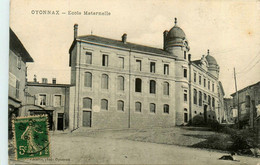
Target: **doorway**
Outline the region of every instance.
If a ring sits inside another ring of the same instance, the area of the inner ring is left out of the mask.
[[[91,127],[91,111],[83,111],[83,127]]]
[[[207,105],[204,105],[204,122],[207,123]]]
[[[56,125],[53,123],[53,111],[51,110],[46,111],[44,110],[30,110],[30,115],[46,115],[47,113],[48,118],[48,122],[49,130],[55,130],[54,126]]]
[[[62,113],[58,113],[57,126],[57,130],[64,130],[64,114]]]

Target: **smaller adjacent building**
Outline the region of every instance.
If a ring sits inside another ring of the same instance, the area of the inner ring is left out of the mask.
[[[36,77],[35,77],[33,82],[28,82],[27,84],[26,101],[26,105],[24,114],[25,116],[32,115],[44,115],[42,114],[48,115],[49,129],[54,131],[55,130],[63,130],[67,128],[68,128],[69,118],[68,114],[69,104],[69,89],[70,85],[68,84],[56,84],[56,79],[52,79],[52,83],[48,83],[46,78],[42,78],[42,83],[37,82]]]
[[[25,102],[24,95],[26,94],[24,93],[26,82],[26,78],[27,72],[26,63],[29,62],[33,62],[33,59],[28,52],[12,29],[10,27],[10,37],[9,58],[9,81],[8,102],[8,117],[9,125],[8,127],[9,131],[9,135],[11,135],[12,129],[11,120],[12,116],[19,116],[23,115],[22,112],[23,106]]]
[[[233,107],[237,109],[237,105],[240,105],[239,106],[239,112],[238,110],[240,117],[240,122],[242,122],[244,126],[248,126],[252,128],[257,126],[259,127],[256,123],[256,119],[258,115],[259,117],[259,107],[257,110],[257,106],[258,108],[260,104],[260,81],[256,83],[248,86],[238,91],[238,98],[236,93],[231,94],[231,95],[233,98]],[[239,101],[239,104],[238,104],[237,97]]]

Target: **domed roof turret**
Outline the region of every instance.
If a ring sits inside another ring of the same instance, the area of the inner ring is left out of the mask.
[[[177,26],[177,18],[175,18],[175,26],[171,28],[167,35],[166,40],[170,41],[168,40],[181,39],[185,39],[186,37],[185,33],[184,32],[181,28]]]
[[[209,55],[209,49],[208,51],[208,55],[207,53],[206,59],[209,65],[218,65],[216,60],[213,56]]]

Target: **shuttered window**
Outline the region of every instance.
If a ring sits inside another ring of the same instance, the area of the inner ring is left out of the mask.
[[[163,85],[163,94],[165,95],[169,95],[169,83],[168,82],[164,82]]]
[[[90,98],[83,98],[83,108],[90,109],[92,109],[92,99]]]
[[[103,89],[108,89],[108,75],[104,74],[102,74],[102,78],[101,87]]]
[[[120,111],[124,111],[124,102],[122,100],[118,100],[117,103],[117,109]]]
[[[123,91],[124,91],[124,77],[122,76],[118,76],[118,90]]]
[[[101,109],[104,110],[108,110],[108,100],[104,99],[102,99],[101,102]]]
[[[85,77],[84,82],[84,86],[87,87],[92,87],[92,74],[90,72],[86,72],[85,75],[84,79]]]

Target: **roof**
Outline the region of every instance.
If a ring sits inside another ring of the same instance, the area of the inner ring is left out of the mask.
[[[111,39],[94,35],[88,35],[84,36],[78,36],[76,40],[81,40],[95,43],[102,44],[110,46],[113,46],[121,48],[128,49],[145,52],[159,54],[166,55],[170,55],[168,52],[163,50],[163,49],[152,47],[142,45],[128,42],[125,44],[120,40]],[[75,44],[75,39],[69,51],[71,54],[72,48],[73,48]]]
[[[38,86],[53,87],[69,87],[74,85],[68,84],[60,84],[46,83],[31,82],[27,82],[27,86]]]
[[[34,62],[33,58],[32,58],[23,45],[19,39],[16,35],[12,30],[10,27],[10,49],[15,52],[15,53],[20,55],[22,57],[23,61],[28,62]]]
[[[193,60],[195,61],[190,61],[193,63],[199,66],[200,63],[201,65],[201,60]]]
[[[243,88],[243,89],[238,90],[238,93],[242,92],[248,89],[249,88],[254,87],[252,86],[260,85],[260,81],[256,83]],[[233,97],[236,95],[236,92],[235,91],[234,93],[230,95]]]
[[[184,32],[181,28],[176,25],[168,32],[166,39],[167,40],[176,39],[174,38],[179,38],[184,39],[186,36]]]
[[[209,55],[206,56],[206,60],[207,60],[209,65],[218,65],[216,60],[213,56]]]

